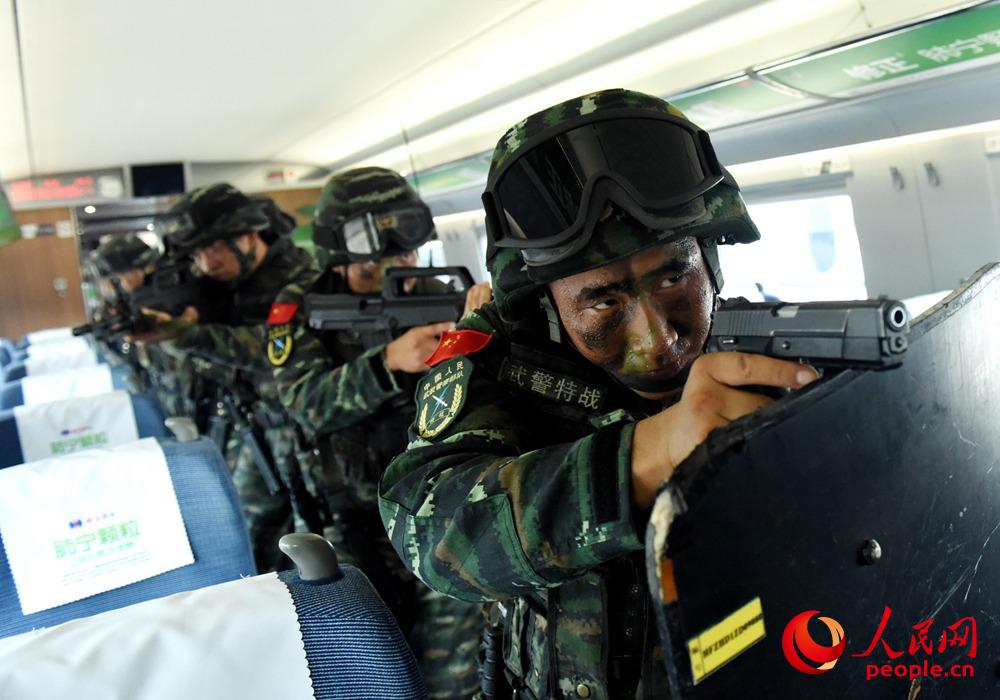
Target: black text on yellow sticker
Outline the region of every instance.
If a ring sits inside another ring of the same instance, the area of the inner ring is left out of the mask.
[[[420,437],[427,439],[437,435],[453,422],[463,407],[473,366],[472,362],[465,356],[457,356],[433,367],[422,379],[417,388],[417,432]]]
[[[741,608],[687,642],[693,680],[696,684],[766,636],[761,601],[759,597],[752,600]]]
[[[283,324],[268,327],[267,344],[267,356],[272,365],[277,366],[281,366],[287,361],[291,354],[293,344],[290,324]]]

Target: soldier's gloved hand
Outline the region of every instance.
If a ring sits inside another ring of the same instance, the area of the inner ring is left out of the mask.
[[[712,431],[773,402],[770,398],[737,388],[751,384],[792,389],[800,388],[819,378],[818,372],[810,366],[759,355],[735,352],[720,352],[700,356],[693,364],[679,402],[657,414],[636,423],[632,449],[632,499],[637,508],[645,508],[651,505],[662,482],[671,476],[674,470]]]
[[[470,287],[467,293],[463,316],[477,309],[492,300],[492,292],[490,282],[481,282]]]
[[[455,325],[451,322],[444,322],[435,324],[413,327],[398,338],[390,342],[385,348],[386,364],[390,370],[411,373],[417,373],[425,371],[428,367],[425,361],[434,351],[443,332],[450,329]]]

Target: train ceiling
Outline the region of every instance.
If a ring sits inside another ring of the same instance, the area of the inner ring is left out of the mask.
[[[403,170],[422,169],[488,150],[508,125],[538,108],[596,89],[623,86],[663,95],[681,93],[757,66],[957,6],[942,0],[590,0],[292,0],[186,0],[130,2],[115,0],[10,0],[0,14],[0,172],[3,179],[154,162],[284,162],[339,167],[376,162]]]

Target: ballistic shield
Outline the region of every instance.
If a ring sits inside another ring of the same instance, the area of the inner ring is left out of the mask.
[[[646,538],[648,573],[669,673],[671,698],[963,698],[997,697],[1000,687],[1000,591],[994,586],[1000,575],[1000,365],[995,358],[1000,343],[1000,264],[983,267],[968,283],[913,322],[903,364],[883,372],[846,370],[711,434],[664,485],[655,504]]]

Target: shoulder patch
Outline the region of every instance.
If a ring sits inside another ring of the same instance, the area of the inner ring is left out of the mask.
[[[420,438],[428,439],[437,435],[451,424],[458,415],[464,405],[468,392],[468,385],[474,365],[467,357],[459,356],[449,359],[425,374],[418,384],[416,393],[417,407],[417,433]]]
[[[459,330],[455,331],[444,331],[437,347],[424,363],[432,367],[444,361],[459,355],[468,355],[479,351],[486,347],[492,338],[494,334],[473,330]]]
[[[285,323],[280,325],[269,325],[267,332],[266,350],[268,359],[273,366],[281,366],[285,364],[291,355],[293,343],[290,324]],[[290,305],[294,307],[297,305]]]
[[[294,303],[272,303],[267,320],[268,325],[286,324],[290,322],[300,306]]]

